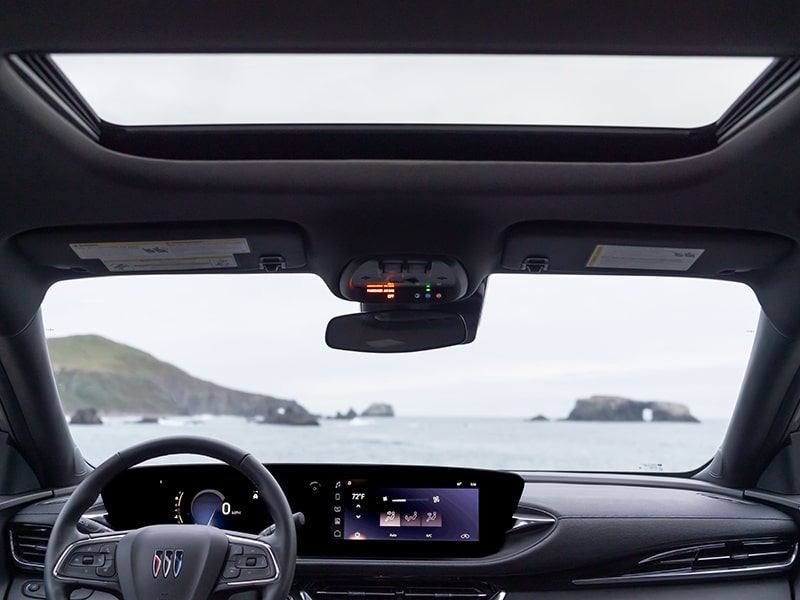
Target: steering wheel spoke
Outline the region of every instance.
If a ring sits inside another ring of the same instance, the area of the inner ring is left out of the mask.
[[[56,564],[53,571],[54,576],[64,584],[106,591],[119,595],[120,589],[119,580],[116,563],[116,553],[118,544],[125,534],[117,532],[112,534],[97,535],[73,542],[63,551]]]
[[[280,577],[280,570],[271,546],[261,538],[236,534],[226,533],[228,540],[228,550],[225,563],[216,588],[215,592],[236,592],[251,588],[259,588],[277,581]]]

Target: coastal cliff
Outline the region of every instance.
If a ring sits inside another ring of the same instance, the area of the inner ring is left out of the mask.
[[[196,378],[174,366],[137,349],[94,335],[52,338],[47,341],[57,385],[65,413],[75,413],[83,409],[94,409],[94,414],[169,415],[194,415],[198,414],[231,415],[258,418],[266,423],[297,425],[316,425],[318,420],[296,401],[234,390]],[[80,414],[77,419],[83,423],[88,414]]]

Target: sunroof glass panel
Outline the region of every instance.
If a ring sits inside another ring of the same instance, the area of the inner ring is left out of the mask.
[[[58,54],[51,56],[102,120],[123,125],[280,124],[394,124],[595,126],[695,128],[715,122],[772,61],[760,58],[636,57],[607,56],[340,54]]]

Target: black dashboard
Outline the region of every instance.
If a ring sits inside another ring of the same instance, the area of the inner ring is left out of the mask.
[[[524,483],[520,475],[485,470],[427,467],[348,465],[291,465],[269,465],[271,472],[282,488],[293,511],[303,514],[305,522],[298,532],[298,552],[300,557],[475,557],[491,555],[501,547],[506,531],[511,528]],[[271,525],[269,513],[253,485],[236,470],[225,465],[198,464],[179,466],[147,466],[130,469],[116,478],[102,493],[108,523],[115,529],[126,530],[154,524],[191,523],[256,534]]]
[[[410,600],[523,600],[527,598],[592,600],[610,598],[753,598],[785,600],[795,597],[798,528],[793,518],[794,506],[776,507],[780,499],[678,477],[531,473],[525,474],[436,467],[278,464],[268,466],[286,495],[293,511],[304,513],[305,523],[298,531],[298,556],[292,600],[389,600],[406,597]],[[251,533],[261,532],[273,522],[251,483],[232,468],[215,464],[137,466],[121,474],[103,490],[101,501],[85,515],[122,531],[160,523],[198,523]],[[34,498],[11,518],[7,527],[17,576],[6,600],[43,600],[38,552],[67,497],[67,489],[49,498]]]

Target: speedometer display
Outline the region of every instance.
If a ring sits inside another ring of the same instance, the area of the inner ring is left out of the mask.
[[[204,489],[190,496],[184,491],[180,491],[176,497],[175,510],[175,518],[177,522],[213,526],[226,529],[231,527],[230,523],[231,519],[235,521],[242,516],[242,510],[232,504],[221,491],[214,489]],[[258,494],[254,492],[254,496],[256,499]]]
[[[236,529],[240,527],[246,510],[242,507],[258,502],[258,493],[254,488],[249,498],[250,502],[246,503],[242,495],[242,490],[236,490],[233,497],[227,497],[224,492],[217,489],[209,488],[197,491],[189,490],[179,490],[175,497],[175,521],[182,524],[195,524],[212,526],[224,529]]]

